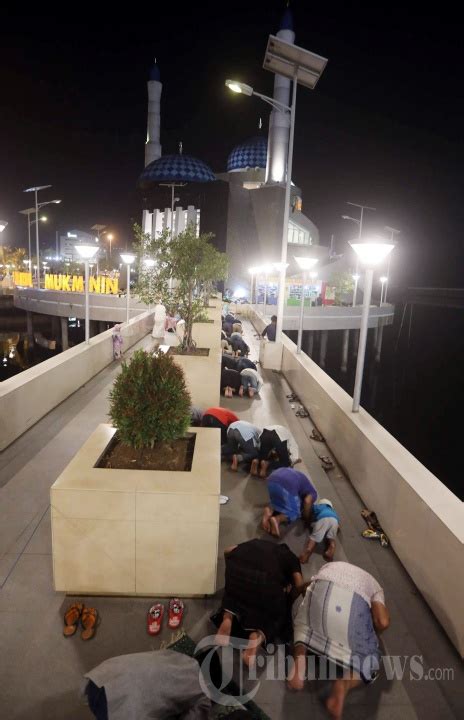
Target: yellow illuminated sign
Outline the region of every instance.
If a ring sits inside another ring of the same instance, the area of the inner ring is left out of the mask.
[[[19,286],[28,287],[32,287],[32,274],[29,272],[25,272],[13,271],[13,280],[15,285]]]
[[[84,279],[82,276],[70,275],[57,275],[45,274],[45,289],[52,290],[74,292],[84,292]],[[89,292],[101,294],[109,294],[118,295],[118,278],[114,279],[104,276],[91,276],[89,280]]]

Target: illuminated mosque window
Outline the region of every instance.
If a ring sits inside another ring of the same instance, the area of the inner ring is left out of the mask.
[[[288,228],[288,243],[292,244],[305,245],[312,245],[312,240],[311,236],[308,231],[290,222]]]

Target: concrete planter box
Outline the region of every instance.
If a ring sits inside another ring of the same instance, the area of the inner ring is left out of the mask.
[[[51,488],[51,510],[54,589],[72,594],[175,596],[209,595],[215,593],[219,518],[220,470],[220,432],[213,429],[192,428],[188,431],[197,435],[191,472],[102,469],[94,467],[117,431],[109,425],[101,423]]]
[[[215,322],[197,322],[193,324],[192,332],[193,338],[197,345],[197,347],[207,347],[211,349],[220,349],[221,331],[221,327],[219,323]]]
[[[221,363],[221,353],[220,348],[210,348],[209,356],[183,355],[172,355],[174,360],[184,371],[188,388],[190,393],[193,405],[199,408],[204,409],[220,405],[220,385]]]

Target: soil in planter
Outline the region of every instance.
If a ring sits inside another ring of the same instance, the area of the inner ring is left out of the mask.
[[[122,444],[116,434],[95,466],[100,468],[172,471],[183,471],[187,472],[191,470],[196,436],[193,432],[181,438],[173,441],[161,442],[157,444],[152,448],[135,449],[129,446]]]
[[[210,348],[193,348],[187,351],[175,346],[170,346],[168,353],[170,355],[179,355],[198,356],[202,356],[206,357],[209,356]]]

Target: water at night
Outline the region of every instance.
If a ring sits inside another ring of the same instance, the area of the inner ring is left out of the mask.
[[[461,366],[457,359],[461,357],[464,350],[464,314],[462,310],[418,305],[413,307],[397,305],[393,325],[383,327],[383,340],[380,361],[376,361],[374,344],[375,330],[369,329],[361,404],[374,417],[405,447],[463,501],[464,497],[460,450],[462,446],[460,409],[464,406],[464,385]],[[351,330],[347,372],[341,371],[342,345],[342,331],[329,331],[324,371],[352,396],[356,365],[357,333]],[[315,332],[312,359],[320,365],[320,333]],[[302,349],[308,353],[309,333],[305,332]],[[289,337],[296,342],[296,332],[288,332]]]

